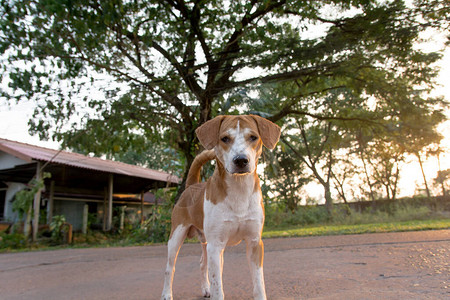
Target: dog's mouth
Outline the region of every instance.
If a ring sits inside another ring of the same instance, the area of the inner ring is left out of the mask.
[[[233,173],[232,174],[232,175],[236,175],[237,176],[242,175],[246,175],[251,173],[248,171],[238,171]]]
[[[230,169],[233,171],[229,172],[233,175],[244,175],[248,174],[252,172],[250,162],[250,160],[247,155],[239,154],[235,156],[234,155]]]
[[[244,167],[246,168],[233,168],[233,170],[226,169],[228,173],[234,176],[238,176],[247,175],[251,173],[253,173],[252,172],[249,167]]]

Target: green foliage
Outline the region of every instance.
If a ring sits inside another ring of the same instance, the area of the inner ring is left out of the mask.
[[[53,216],[52,221],[50,225],[51,237],[52,241],[56,244],[61,244],[63,240],[64,231],[63,230],[63,226],[66,222],[65,216],[63,215],[57,215]]]
[[[425,52],[416,47],[422,32],[431,28],[446,33],[450,26],[450,9],[445,1],[427,0],[409,2],[364,0],[360,1],[217,1],[105,1],[14,0],[0,2],[1,96],[13,101],[31,100],[36,102],[36,111],[30,123],[30,130],[44,138],[52,137],[78,152],[89,153],[171,172],[186,177],[188,168],[200,149],[195,134],[196,127],[218,114],[252,112],[267,117],[282,126],[284,139],[280,155],[265,163],[268,167],[264,190],[278,190],[283,203],[293,212],[298,205],[301,189],[312,177],[322,185],[329,213],[331,212],[333,180],[343,184],[346,174],[339,174],[338,165],[345,159],[373,166],[361,171],[354,162],[355,173],[367,175],[365,188],[372,199],[383,189],[387,198],[395,199],[400,170],[397,166],[407,152],[420,157],[429,145],[439,143],[441,137],[435,129],[445,118],[443,111],[448,105],[442,98],[429,98],[438,70],[435,65],[442,56],[439,52]],[[19,195],[17,211],[22,214],[30,207],[30,195]],[[341,184],[340,194],[345,201],[344,188]]]
[[[395,141],[386,141],[386,139],[374,139],[369,143],[364,144],[359,144],[359,151],[363,152],[360,157],[366,165],[365,171],[371,173],[366,175],[373,180],[372,188],[378,190],[384,187],[386,198],[389,199],[396,199],[398,188],[398,184],[400,173],[400,163],[404,161],[405,155],[399,146]]]
[[[184,157],[167,143],[167,141],[162,140],[156,143],[146,140],[141,144],[136,142],[125,151],[117,151],[113,156],[115,160],[134,165],[141,165],[152,169],[164,171],[177,176],[182,176],[185,164],[184,161]]]
[[[171,209],[166,206],[158,206],[153,208],[150,217],[142,224],[138,225],[130,234],[129,238],[134,242],[141,243],[155,243],[166,242],[169,238],[171,222]]]
[[[373,211],[371,210],[363,212],[356,212],[350,209],[347,210],[349,214],[344,214],[335,210],[332,216],[333,224],[346,224],[346,225],[374,223],[391,222],[396,221],[398,222],[414,220],[424,220],[428,219],[432,216],[430,207],[422,206],[416,207],[412,205],[400,205],[396,203],[389,207],[387,211],[382,209]]]
[[[448,169],[444,170],[438,171],[437,176],[434,180],[435,184],[441,188],[443,197],[444,196],[447,195],[450,188],[450,169]]]
[[[295,211],[300,203],[302,199],[301,195],[302,187],[310,181],[310,177],[305,174],[301,160],[296,159],[291,150],[282,143],[273,152],[265,151],[264,156],[266,163],[262,188],[265,198],[269,198],[268,192],[272,192],[282,206],[286,207],[289,211]]]
[[[23,234],[15,233],[8,234],[6,233],[0,233],[0,250],[1,250],[23,249],[28,247],[28,243],[27,239]]]
[[[265,225],[269,228],[280,228],[294,226],[301,226],[317,224],[323,224],[329,221],[330,217],[325,207],[321,206],[302,206],[298,207],[295,211],[287,211],[278,207],[273,205],[265,208],[266,214]]]
[[[171,149],[189,166],[199,149],[194,129],[217,114],[256,111],[282,124],[289,117],[300,115],[326,119],[393,120],[396,129],[399,123],[413,125],[406,116],[413,120],[423,112],[421,92],[432,89],[436,70],[433,65],[440,57],[440,53],[425,53],[415,48],[420,32],[430,28],[448,30],[450,9],[441,1],[423,0],[405,5],[404,1],[243,1],[155,1],[66,1],[52,0],[38,1],[16,0],[2,2],[0,8],[0,46],[3,89],[0,94],[12,100],[30,99],[39,103],[30,124],[31,130],[45,138],[50,136],[79,151],[112,156],[132,151],[143,154],[144,140],[167,145],[156,150]],[[326,95],[346,88],[353,96],[329,99]],[[274,97],[254,100],[250,95],[264,96],[264,89],[274,89]],[[372,110],[368,104],[374,97],[378,106]],[[330,104],[321,109],[325,98]],[[352,102],[353,106],[342,105]]]
[[[38,180],[34,178],[27,184],[29,189],[21,190],[15,194],[15,199],[12,205],[12,210],[18,213],[20,219],[27,213],[31,210],[35,194],[44,187],[44,180],[51,177],[51,174],[47,172],[44,172],[42,178]]]
[[[352,225],[376,223],[397,222],[416,220],[425,220],[442,216],[438,214],[433,214],[428,204],[421,200],[408,199],[404,201],[399,200],[380,205],[377,209],[369,208],[363,212],[358,212],[343,204],[335,205],[330,215],[324,206],[301,206],[294,212],[289,212],[273,205],[266,208],[266,217],[265,226],[271,229],[291,227],[299,226],[298,227],[323,224],[336,225]]]
[[[15,199],[12,206],[13,211],[17,212],[20,219],[27,213],[28,213],[32,206],[35,193],[34,191],[30,190],[22,190],[18,192],[17,192],[15,196]]]

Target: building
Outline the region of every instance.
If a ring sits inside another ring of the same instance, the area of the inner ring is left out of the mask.
[[[176,186],[180,182],[179,178],[167,173],[146,168],[69,152],[50,149],[4,139],[0,139],[0,220],[11,222],[17,221],[17,215],[12,209],[12,203],[17,192],[27,188],[27,184],[34,178],[41,178],[44,172],[52,174],[50,178],[45,179],[45,188],[35,196],[33,208],[33,233],[36,234],[40,218],[42,224],[43,214],[48,224],[54,215],[64,215],[68,223],[73,225],[74,230],[80,230],[87,213],[95,214],[105,230],[111,230],[112,224],[113,210],[115,206],[135,206],[143,217],[145,212],[145,207],[152,205],[151,201],[145,201],[144,193],[160,188]],[[138,199],[131,197],[123,197],[124,194],[135,194],[141,195]]]

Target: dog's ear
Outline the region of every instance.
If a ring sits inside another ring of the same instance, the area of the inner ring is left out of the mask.
[[[272,122],[266,119],[256,115],[251,115],[251,116],[256,122],[258,126],[259,133],[263,142],[264,146],[271,150],[274,149],[280,137],[281,131],[279,126]]]
[[[219,132],[222,121],[224,117],[225,116],[217,116],[217,117],[213,119],[208,121],[196,129],[196,134],[200,142],[205,148],[205,149],[210,150],[214,148],[217,145],[219,137]]]

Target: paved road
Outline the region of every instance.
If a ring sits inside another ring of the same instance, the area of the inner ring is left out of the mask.
[[[265,275],[268,299],[450,299],[450,230],[417,232],[281,239],[265,239]],[[0,254],[0,299],[108,299],[158,299],[162,289],[166,255],[166,246],[147,246],[141,247],[78,249],[9,254]],[[183,245],[177,264],[174,283],[174,299],[200,299],[199,276],[199,265],[200,246],[195,244]],[[251,284],[243,245],[226,249],[224,269],[224,290],[227,299],[251,299]]]

